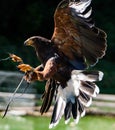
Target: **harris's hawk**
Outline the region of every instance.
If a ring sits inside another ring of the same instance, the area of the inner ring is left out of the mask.
[[[95,82],[102,80],[103,74],[101,71],[88,71],[87,68],[95,65],[98,61],[100,59],[105,55],[106,47],[106,33],[102,30],[96,27],[94,21],[92,17],[92,13],[91,0],[62,0],[58,5],[55,12],[54,16],[54,20],[55,24],[53,36],[52,36],[51,40],[38,36],[34,36],[26,40],[24,44],[28,46],[34,47],[36,52],[37,56],[41,63],[41,65],[37,67],[32,71],[27,73],[25,79],[30,82],[37,80],[41,81],[46,80],[46,84],[45,91],[43,95],[43,103],[40,110],[41,114],[48,111],[49,107],[51,106],[52,100],[55,94],[55,103],[51,120],[49,128],[56,126],[63,115],[64,115],[66,125],[68,123],[71,115],[76,123],[78,123],[80,117],[85,116],[85,108],[91,105],[92,97],[94,97],[99,93],[99,89]],[[22,71],[25,66],[26,68],[26,64],[18,66]]]

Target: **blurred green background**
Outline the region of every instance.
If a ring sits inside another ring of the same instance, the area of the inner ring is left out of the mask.
[[[58,123],[60,124],[56,126],[53,130],[83,130],[113,130],[115,129],[115,118],[111,117],[99,116],[85,116],[85,117],[80,119],[80,122],[76,125],[72,122],[74,120],[71,120],[71,122],[67,125],[64,124],[64,120],[62,118],[61,121]],[[0,121],[1,125],[0,123],[0,129],[3,130],[27,130],[25,129],[30,130],[48,130],[50,119],[51,118],[45,117],[32,117],[28,116],[24,117],[14,116],[7,116],[6,118]]]
[[[0,59],[5,58],[8,56],[8,52],[16,54],[23,58],[24,62],[29,64],[35,67],[39,64],[39,62],[36,57],[34,49],[30,47],[24,47],[23,42],[28,38],[35,35],[39,35],[50,39],[52,35],[54,26],[54,22],[53,15],[56,7],[60,0],[10,0],[12,1],[4,0],[0,0]],[[106,54],[106,56],[101,60],[99,62],[93,69],[97,69],[103,71],[105,74],[103,81],[99,84],[101,91],[101,93],[109,93],[114,94],[115,92],[115,39],[115,14],[113,0],[93,0],[92,4],[94,12],[96,26],[97,26],[102,29],[107,33],[108,37],[107,39],[108,43],[108,48]],[[15,64],[10,61],[2,62],[0,62],[0,70],[9,70],[16,71],[16,69]],[[40,91],[41,92],[43,90],[38,90],[38,92]]]

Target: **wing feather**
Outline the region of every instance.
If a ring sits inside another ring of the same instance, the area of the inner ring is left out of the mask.
[[[94,65],[97,63],[98,59],[102,58],[105,54],[106,46],[106,33],[102,30],[96,27],[94,21],[92,17],[92,13],[91,0],[62,0],[57,7],[57,8],[54,15],[55,26],[53,35],[51,41],[57,46],[59,51],[63,52],[63,53],[68,59],[68,60],[72,65],[78,69],[82,69],[86,67],[86,65],[84,64],[90,65]],[[77,62],[78,57],[82,59],[82,62],[81,62],[79,67],[77,68],[78,60]]]
[[[43,114],[43,113],[48,111],[51,105],[53,98],[56,86],[55,80],[51,79],[47,80],[45,88],[45,91],[43,95],[43,101],[40,111],[41,114]]]

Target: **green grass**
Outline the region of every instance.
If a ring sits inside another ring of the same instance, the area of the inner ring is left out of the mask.
[[[50,118],[40,117],[29,117],[31,116],[23,117],[19,117],[7,116],[6,118],[2,119],[0,119],[0,130],[48,130],[48,126],[50,121]],[[56,128],[53,129],[58,130],[62,130],[60,129],[67,130],[114,130],[115,128],[115,118],[103,116],[85,116],[83,119],[82,117],[78,125],[74,125],[73,123],[70,123],[67,125],[64,124],[64,120],[62,119]]]

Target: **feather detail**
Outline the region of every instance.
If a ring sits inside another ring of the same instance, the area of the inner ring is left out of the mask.
[[[43,98],[43,102],[40,110],[40,113],[43,114],[43,113],[48,111],[51,105],[53,98],[56,86],[55,80],[51,79],[50,79],[46,82],[45,91],[42,97]]]
[[[80,90],[90,96],[95,97],[97,97],[95,96],[99,93],[99,89],[95,83],[90,82],[86,81],[88,82],[84,81],[81,81],[81,83]]]
[[[102,80],[103,74],[102,72],[98,71],[89,71],[83,70],[85,71],[77,70],[73,70],[71,73],[71,77],[67,82],[67,86],[63,87],[62,88],[61,84],[60,84],[57,89],[57,94],[56,101],[53,112],[50,125],[49,124],[49,128],[52,128],[56,126],[59,122],[62,116],[64,115],[65,120],[65,124],[66,124],[70,121],[71,115],[73,118],[75,123],[77,124],[79,121],[80,117],[83,117],[85,114],[85,108],[90,106],[92,102],[92,97],[94,97],[99,93],[99,89],[95,83],[93,82]]]
[[[79,100],[84,106],[89,107],[90,106],[92,102],[92,98],[88,95],[85,93],[81,91],[80,90],[80,94],[78,98]]]
[[[107,42],[106,39],[107,36],[105,32],[97,27],[96,27],[93,19],[93,15],[92,11],[91,2],[92,0],[67,0],[62,0],[57,7],[57,8],[54,15],[55,26],[53,35],[51,39],[51,42],[55,44],[60,52],[64,53],[65,56],[68,60],[75,68],[80,70],[88,67],[89,66],[94,66],[98,61],[100,59],[105,55],[105,52],[107,47],[106,42]]]
[[[81,117],[85,116],[85,109],[84,105],[80,102],[78,98],[77,99],[77,103],[79,107],[78,108],[78,109],[80,113]]]
[[[51,120],[49,127],[50,129],[56,126],[59,122],[61,118],[64,113],[65,105],[66,105],[64,99],[61,97],[60,96],[57,100],[55,105],[54,108]]]
[[[77,101],[75,97],[74,96],[75,100],[75,101],[72,105],[72,113],[74,120],[75,123],[77,124],[79,121],[80,115],[78,107],[79,109],[79,107],[77,103]]]
[[[72,73],[72,77],[75,78],[79,79],[80,80],[93,82],[97,81],[101,81],[103,77],[104,73],[103,75],[103,72],[99,71],[90,71],[86,70],[85,72],[85,70],[83,71],[73,70]]]
[[[65,123],[66,124],[68,124],[69,120],[70,120],[72,108],[72,104],[70,100],[69,102],[67,102],[64,113]]]

